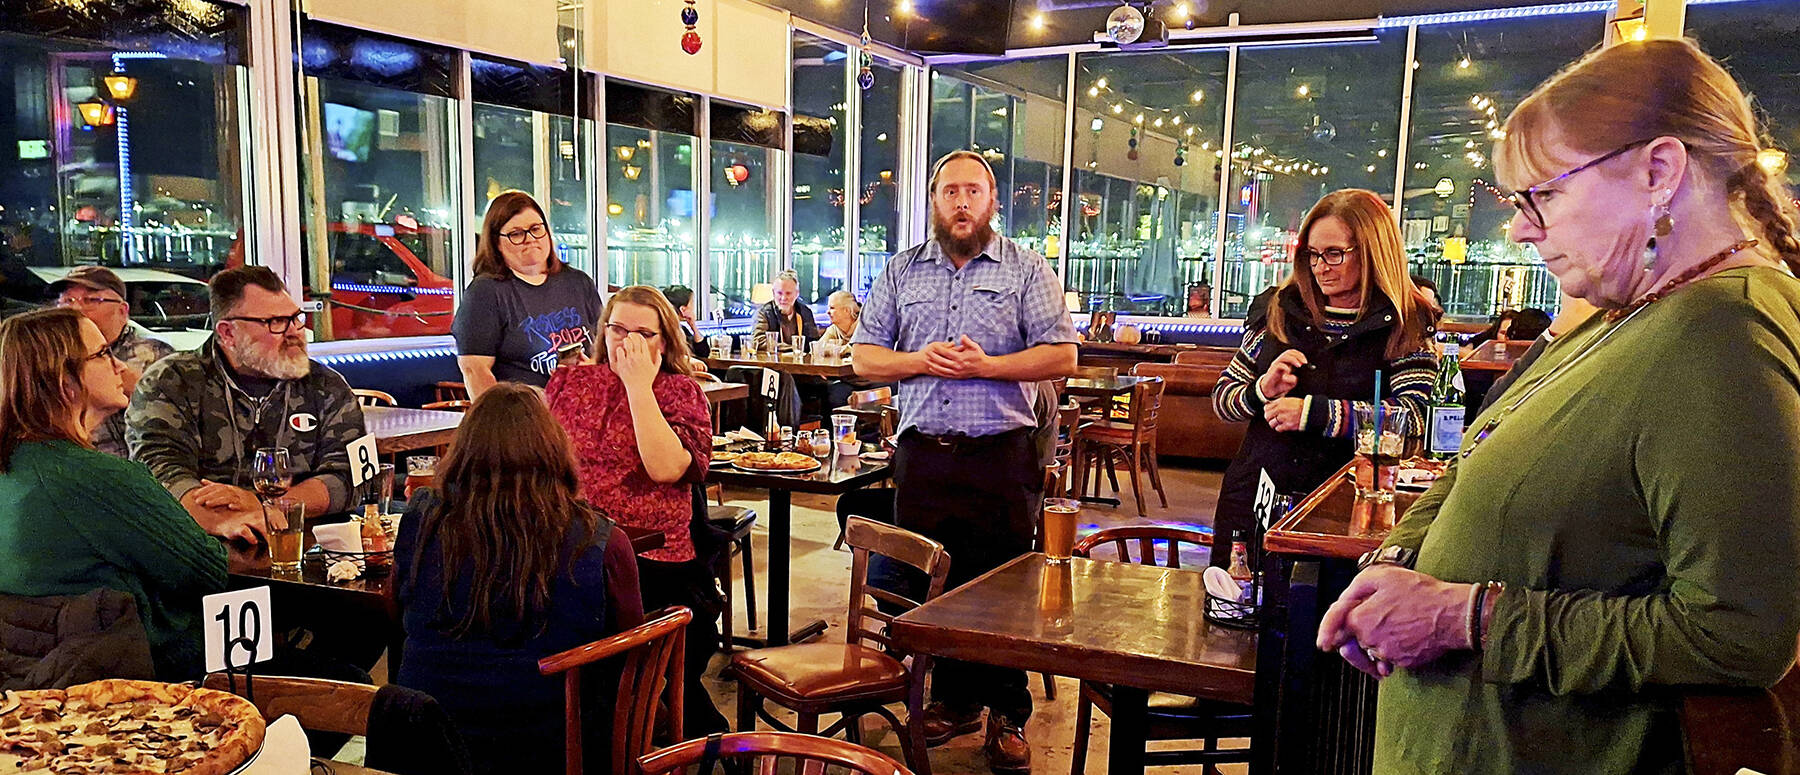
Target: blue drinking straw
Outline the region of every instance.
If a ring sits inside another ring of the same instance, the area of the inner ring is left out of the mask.
[[[1372,450],[1371,454],[1372,460],[1377,460],[1380,456],[1380,450],[1383,419],[1383,414],[1381,410],[1381,401],[1383,381],[1383,373],[1380,369],[1375,371],[1375,379],[1374,397],[1372,409],[1374,416],[1374,437],[1372,441]]]

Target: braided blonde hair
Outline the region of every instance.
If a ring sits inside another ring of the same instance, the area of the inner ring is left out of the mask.
[[[1783,182],[1767,172],[1757,160],[1767,145],[1749,98],[1725,68],[1688,39],[1661,39],[1616,45],[1591,52],[1539,86],[1508,117],[1496,154],[1496,166],[1506,177],[1534,181],[1555,176],[1568,161],[1551,157],[1544,139],[1553,126],[1574,150],[1596,155],[1633,142],[1667,136],[1680,140],[1700,173],[1722,184],[1742,225],[1764,241],[1795,274],[1800,275],[1800,230],[1793,201]]]

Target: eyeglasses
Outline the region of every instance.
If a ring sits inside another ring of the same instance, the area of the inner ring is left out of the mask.
[[[542,223],[538,223],[527,228],[515,230],[510,232],[503,232],[500,236],[505,237],[512,245],[523,245],[532,240],[542,239],[548,234],[547,227]]]
[[[1337,266],[1342,264],[1346,261],[1350,254],[1356,251],[1356,246],[1346,248],[1329,248],[1323,251],[1316,250],[1309,248],[1303,249],[1299,252],[1299,256],[1310,263],[1321,261],[1330,266]]]
[[[307,322],[307,314],[303,311],[286,316],[256,317],[229,317],[224,320],[259,323],[265,326],[271,334],[278,335],[286,334],[296,325],[304,328]]]
[[[98,306],[104,304],[125,304],[124,299],[89,296],[67,296],[57,299],[57,307],[75,307],[86,308]]]
[[[112,353],[110,345],[102,345],[97,351],[81,359],[83,364],[94,360],[105,359],[112,365],[116,367],[118,362]]]
[[[647,340],[653,340],[660,335],[659,332],[643,329],[637,329],[609,323],[604,326],[607,333],[623,339],[626,335],[634,334],[640,336]]]
[[[1541,196],[1555,192],[1539,192],[1544,188],[1562,181],[1578,173],[1596,166],[1631,150],[1650,143],[1653,139],[1644,139],[1627,144],[1554,177],[1544,182],[1514,193],[1510,198],[1510,203],[1523,214],[1528,222],[1539,229],[1545,228],[1545,220],[1540,208]]]

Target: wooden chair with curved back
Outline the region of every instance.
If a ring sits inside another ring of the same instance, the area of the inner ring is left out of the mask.
[[[854,743],[798,733],[765,731],[761,732],[743,732],[719,735],[716,754],[720,761],[744,763],[745,770],[760,773],[793,772],[808,775],[821,774],[829,770],[864,775],[912,775],[912,771],[884,754]],[[702,738],[684,742],[642,757],[637,761],[643,775],[667,775],[683,772],[707,761],[706,749],[713,739]]]
[[[1141,475],[1147,473],[1163,508],[1168,508],[1167,496],[1161,482],[1156,452],[1157,424],[1165,381],[1159,377],[1152,377],[1134,386],[1126,421],[1108,419],[1096,420],[1080,427],[1077,432],[1076,457],[1076,484],[1083,489],[1092,471],[1095,496],[1099,491],[1099,471],[1104,469],[1115,493],[1119,492],[1115,463],[1124,463],[1129,473],[1139,516],[1147,514]]]
[[[434,396],[436,401],[465,400],[470,399],[470,395],[464,382],[458,381],[437,381],[434,386]]]
[[[384,391],[369,389],[351,389],[360,406],[381,406],[394,407],[398,405],[397,401],[393,395]]]
[[[897,616],[935,598],[944,590],[950,561],[947,551],[937,542],[901,528],[860,517],[850,517],[846,525],[846,541],[854,553],[845,643],[805,643],[734,653],[728,670],[739,682],[738,730],[754,730],[758,716],[777,728],[786,728],[762,709],[765,698],[797,712],[797,732],[819,734],[819,715],[836,712],[841,718],[823,733],[827,738],[843,730],[851,742],[861,742],[860,719],[871,713],[884,718],[903,739],[907,763],[914,771],[930,775],[923,726],[925,686],[930,660],[926,654],[913,654],[910,668],[901,661],[906,656],[887,635],[887,626]],[[930,578],[922,601],[870,585],[868,575],[872,554],[913,568]],[[905,702],[908,716],[904,723],[885,706]]]
[[[1201,764],[1206,775],[1217,775],[1216,764],[1249,762],[1251,748],[1218,749],[1219,739],[1252,737],[1252,706],[1153,691],[1149,699],[1147,740],[1201,740],[1201,750],[1149,750],[1145,756],[1145,765]],[[1109,545],[1117,561],[1172,568],[1182,568],[1181,547],[1212,547],[1213,535],[1190,528],[1160,525],[1135,525],[1103,529],[1078,540],[1071,554],[1092,559],[1095,550]],[[1093,708],[1111,716],[1112,685],[1084,680],[1080,683],[1071,773],[1084,773]],[[1134,544],[1138,550],[1135,561],[1131,553]],[[1163,546],[1160,560],[1157,545]]]
[[[422,405],[420,409],[442,411],[449,411],[466,413],[472,405],[473,401],[466,399],[453,399],[449,400],[430,402]]]
[[[387,759],[380,766],[398,769],[404,763],[412,773],[429,772],[435,775],[462,775],[472,768],[462,741],[453,729],[441,729],[446,734],[438,739],[430,739],[410,730],[393,741],[371,734],[381,724],[373,723],[379,693],[400,688],[316,678],[280,676],[258,676],[236,680],[224,673],[210,673],[202,681],[204,688],[236,694],[251,699],[261,715],[270,722],[291,714],[304,730],[350,736],[364,736],[368,743],[366,755]],[[388,718],[386,730],[394,730],[395,719]]]
[[[623,773],[631,771],[637,758],[650,751],[658,713],[667,712],[666,726],[672,739],[681,739],[683,711],[683,659],[686,627],[693,617],[690,608],[674,606],[649,614],[645,622],[632,629],[538,660],[541,675],[563,674],[565,691],[565,764],[568,775],[584,774],[583,727],[581,702],[584,667],[615,656],[624,656],[612,709],[613,718],[608,772]]]
[[[352,735],[366,735],[378,686],[325,679],[278,676],[255,676],[253,689],[254,703],[265,718],[273,720],[285,715],[293,715],[303,729]],[[204,688],[231,693],[235,693],[230,676],[223,673],[210,673],[203,680]]]

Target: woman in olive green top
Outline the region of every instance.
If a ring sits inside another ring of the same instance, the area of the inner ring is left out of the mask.
[[[1680,686],[1770,686],[1793,664],[1800,625],[1800,334],[1800,285],[1780,265],[1800,266],[1794,216],[1786,191],[1757,164],[1759,135],[1747,99],[1721,67],[1687,41],[1659,39],[1597,51],[1541,86],[1509,118],[1496,160],[1502,180],[1520,190],[1509,236],[1534,245],[1565,291],[1602,311],[1554,341],[1499,401],[1475,418],[1449,471],[1412,509],[1321,622],[1319,644],[1380,679],[1374,771],[1382,773],[1658,773],[1684,770],[1677,716]]]
[[[88,442],[90,432],[108,415],[126,406],[119,363],[113,359],[98,328],[75,310],[61,309],[23,314],[0,322],[0,594],[23,596],[79,595],[100,587],[131,593],[144,626],[159,679],[184,680],[199,676],[202,666],[201,596],[225,589],[226,557],[222,545],[208,536],[142,465],[99,452]]]

